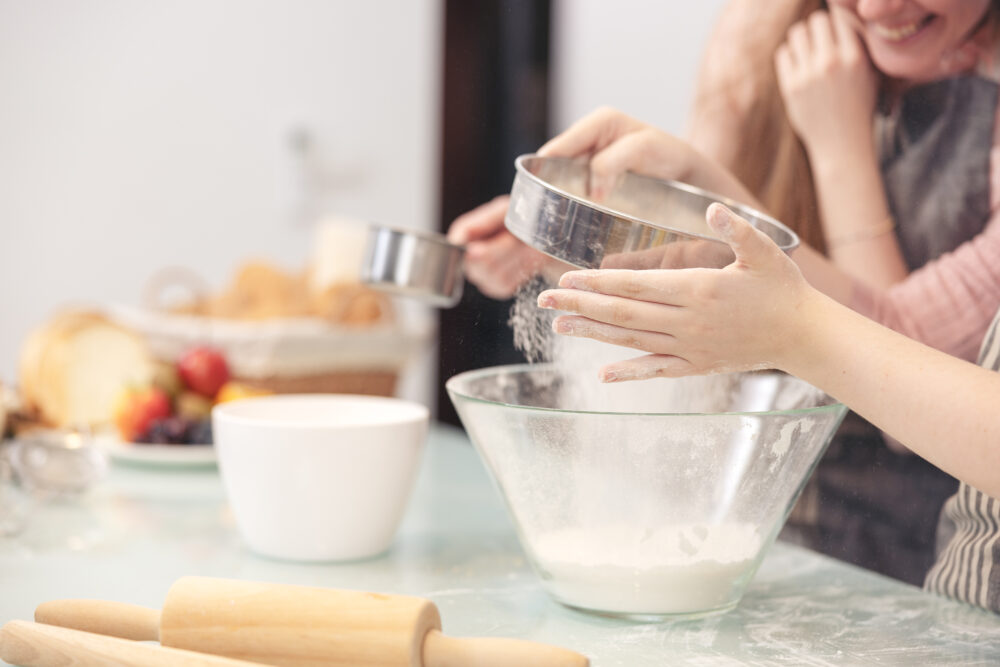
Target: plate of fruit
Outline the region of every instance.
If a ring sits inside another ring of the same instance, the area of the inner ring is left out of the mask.
[[[228,365],[224,356],[215,348],[200,346],[186,351],[175,364],[161,364],[150,383],[142,386],[128,386],[123,388],[115,404],[114,422],[117,432],[102,438],[102,443],[112,459],[123,462],[172,466],[200,466],[215,465],[216,458],[212,441],[211,408],[218,403],[261,394],[262,392],[231,381]]]

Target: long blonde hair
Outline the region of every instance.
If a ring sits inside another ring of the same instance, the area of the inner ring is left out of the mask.
[[[741,149],[734,154],[729,168],[774,216],[792,228],[806,244],[821,252],[825,252],[825,244],[812,172],[804,146],[789,122],[778,86],[773,57],[778,47],[784,42],[788,28],[826,5],[822,0],[802,0],[787,18],[787,24],[776,24],[768,30],[759,32],[749,43],[751,63],[755,64],[758,77],[754,98],[738,123],[742,142]]]

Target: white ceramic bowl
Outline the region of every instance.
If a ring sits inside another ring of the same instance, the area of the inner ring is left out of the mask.
[[[263,556],[300,561],[329,561],[358,559],[377,555],[387,550],[402,517],[415,478],[428,427],[429,413],[424,405],[395,398],[333,394],[279,395],[245,399],[215,406],[212,414],[214,437],[221,475],[240,533],[249,547]]]

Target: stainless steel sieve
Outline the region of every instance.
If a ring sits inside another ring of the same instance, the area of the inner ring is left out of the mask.
[[[712,202],[722,202],[766,234],[787,253],[799,243],[795,233],[773,218],[728,198],[679,182],[626,173],[603,202],[597,202],[588,197],[589,165],[584,160],[523,155],[515,160],[516,172],[505,222],[507,229],[525,243],[560,260],[582,268],[600,268],[613,254],[616,266],[629,266],[620,259],[628,253],[638,253],[678,242],[696,242],[728,249],[712,232],[705,221],[705,211]]]
[[[369,225],[361,271],[361,281],[377,288],[410,297],[417,298],[437,307],[452,307],[460,301],[464,284],[463,269],[464,248],[450,243],[443,235],[430,232],[398,229],[376,225]]]

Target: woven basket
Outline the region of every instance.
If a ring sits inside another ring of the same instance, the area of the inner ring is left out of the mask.
[[[296,376],[244,377],[237,376],[235,380],[250,387],[276,393],[335,393],[386,396],[395,396],[398,373],[386,371],[349,371]]]
[[[234,379],[249,386],[277,393],[349,393],[394,396],[399,375],[414,357],[427,352],[435,330],[433,317],[418,314],[397,318],[396,322],[371,326],[336,326],[319,319],[297,319],[250,322],[171,314],[144,309],[116,306],[108,310],[112,319],[142,334],[156,357],[166,361],[175,361],[187,350],[197,345],[209,345],[221,350],[226,357]]]

